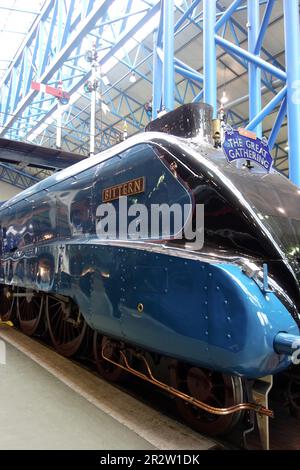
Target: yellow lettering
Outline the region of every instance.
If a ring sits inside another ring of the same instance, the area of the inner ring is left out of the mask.
[[[103,202],[108,202],[120,198],[121,196],[125,196],[133,194],[137,194],[144,191],[145,182],[145,178],[143,177],[137,179],[126,182],[122,184],[107,188],[103,190],[102,195]]]
[[[140,180],[135,180],[134,183],[134,192],[136,193],[141,192],[141,180],[139,179]]]
[[[111,190],[107,189],[105,190],[104,191],[104,198],[103,196],[104,201],[106,201],[110,199],[110,191]]]
[[[114,187],[112,188],[111,189],[112,195],[112,199],[116,199],[117,195],[116,197],[116,189],[118,188]]]
[[[128,187],[126,183],[123,185],[123,190],[122,195],[125,196],[128,194]]]

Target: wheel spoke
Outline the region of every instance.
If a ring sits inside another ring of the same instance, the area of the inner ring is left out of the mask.
[[[17,313],[20,325],[21,330],[28,336],[32,336],[41,332],[42,330],[42,321],[41,323],[43,312],[43,295],[31,292],[27,292],[26,297],[17,297]],[[19,289],[18,292],[19,293],[25,294],[27,291]]]
[[[61,301],[52,296],[48,296],[46,303],[46,313],[49,332],[54,346],[59,353],[67,357],[75,355],[79,350],[83,342],[87,327],[86,323],[83,319],[80,323],[79,328],[72,323],[75,322],[79,315],[78,308],[73,304]]]
[[[206,404],[219,408],[226,408],[242,402],[243,395],[242,382],[238,377],[233,377],[222,374],[195,367],[190,367],[176,360],[170,370],[170,382],[173,387]],[[209,413],[198,407],[188,404],[178,397],[175,401],[178,411],[187,423],[193,428],[202,433],[212,436],[227,434],[242,416],[241,412],[234,414],[223,416]]]
[[[14,296],[13,298],[13,293],[14,293],[13,289],[9,287],[6,287],[1,290],[0,301],[0,319],[3,321],[14,321],[16,317],[16,310],[15,308],[16,304]]]
[[[103,359],[102,355],[102,351],[103,347],[111,344],[109,339],[96,332],[94,334],[93,347],[94,357],[97,369],[100,375],[106,379],[112,382],[122,382],[128,378],[128,374],[121,368]],[[107,348],[110,350],[109,355],[111,359],[118,363],[118,362],[122,363],[118,349],[114,349],[113,345]]]

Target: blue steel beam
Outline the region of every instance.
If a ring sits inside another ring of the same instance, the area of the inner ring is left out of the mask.
[[[174,60],[175,71],[185,77],[202,83],[204,82],[204,76],[194,69],[175,57]],[[156,53],[162,64],[164,63],[164,55],[162,50],[158,47],[156,49]],[[159,82],[157,82],[157,86],[159,87]]]
[[[260,68],[256,66],[256,64],[249,62],[248,70],[249,76],[249,119],[252,124],[254,119],[261,112],[261,72]],[[257,54],[255,50],[259,36],[260,12],[260,7],[259,0],[248,0],[248,48],[249,52],[259,57],[260,49]],[[253,124],[252,129],[260,139],[262,136],[262,126],[261,121],[257,121],[257,125],[253,128]]]
[[[227,9],[224,13],[221,13],[221,16],[216,23],[215,28],[216,33],[221,27],[225,25],[225,23],[229,20],[232,15],[237,9],[243,0],[235,0]]]
[[[103,92],[103,98],[105,98],[107,103],[111,106],[111,113],[119,119],[111,126],[116,126],[121,125],[126,118],[127,123],[132,126],[135,130],[135,132],[143,130],[145,125],[149,120],[149,116],[145,112],[145,108],[144,104],[139,102],[128,95],[124,90],[122,91],[116,88],[116,86],[112,86],[107,90]],[[176,100],[177,104],[182,104],[185,102],[184,97],[177,93]],[[118,91],[118,95],[111,98],[109,94],[111,90],[114,91]],[[186,81],[185,89],[193,83]],[[126,108],[123,107],[122,114],[120,114],[120,110],[121,106],[126,106]],[[124,98],[124,93],[126,97],[126,101]],[[133,103],[129,106],[130,101]],[[197,94],[194,91],[193,94]]]
[[[112,57],[120,51],[126,42],[133,37],[136,32],[142,29],[144,25],[154,17],[159,10],[160,5],[157,3],[138,21],[120,37],[116,41],[116,42],[109,50],[101,59],[102,66]],[[44,121],[52,115],[57,105],[53,99],[53,104],[49,106],[47,111],[45,115],[41,119],[39,124],[35,125],[31,128],[30,132],[34,132]],[[84,83],[84,82],[90,78],[91,72],[87,71],[86,75],[77,81],[68,91],[71,95],[81,87]]]
[[[232,17],[228,19],[230,29],[232,34],[235,39],[236,45],[240,46],[240,44],[236,34],[235,27],[246,37],[247,31]],[[263,72],[263,80],[264,85],[274,93],[276,93],[272,85],[272,81],[268,80],[267,75],[266,77],[266,72]],[[262,46],[261,48],[262,52],[266,55],[268,59],[270,59],[273,64],[281,70],[281,65],[273,58],[270,55]],[[243,67],[248,67],[247,61],[243,58],[240,58],[234,54],[230,53]],[[266,15],[265,15],[262,26],[262,29],[266,27]],[[217,2],[218,7],[223,12],[226,10],[219,4],[221,3]],[[257,39],[262,41],[264,33]],[[260,3],[261,5],[268,2],[266,1]],[[238,11],[239,9],[235,10]]]
[[[221,16],[225,21],[229,22],[231,32],[236,39],[236,43],[239,44],[233,24],[238,26],[239,30],[246,36],[246,31],[234,20],[228,16],[228,12],[232,13],[236,7],[236,11],[240,11],[246,8],[244,6],[237,9],[237,2],[232,2],[234,3],[228,7],[227,15],[225,11],[225,17],[224,14],[224,9],[220,12],[219,12],[217,16]],[[202,32],[203,28],[199,23],[204,20],[199,14],[193,23]],[[273,91],[272,83],[264,79],[263,81],[264,85],[268,87],[269,89]],[[235,58],[242,66],[248,67],[248,66],[245,60],[238,59],[236,55]],[[202,99],[202,93],[200,92],[196,98],[195,101]],[[265,0],[260,2],[261,6],[262,5],[268,2]],[[267,55],[269,57],[267,52],[262,47],[262,49]],[[220,7],[219,3],[218,5],[219,9]],[[220,60],[220,57],[217,58]]]
[[[196,22],[203,22],[203,16],[201,19],[201,16],[195,17],[195,15],[192,19],[192,11],[195,6],[197,2],[193,2],[189,5],[187,1],[184,2],[186,10],[183,15],[184,16],[185,15],[184,19],[179,26],[180,30],[185,21],[185,25],[184,28],[187,24],[187,19],[189,20],[191,24],[196,24]],[[183,102],[187,96],[191,96],[192,95],[187,95],[187,86],[182,86],[181,85],[180,90],[176,84],[176,101],[179,102]],[[193,90],[193,96],[199,99],[201,99],[202,93],[203,95],[203,90],[198,91],[198,90],[194,91],[192,83],[190,83],[190,90]],[[245,6],[238,8],[238,2],[234,2],[235,4],[235,10],[230,4],[229,8],[232,8],[232,13],[239,11],[243,11],[245,10]],[[46,108],[42,109],[41,107],[40,113],[44,113],[44,119],[46,119],[48,115]],[[228,16],[228,24],[229,22],[231,29],[233,23],[234,25],[236,20],[232,21],[232,17]],[[131,107],[126,104],[128,111],[134,115],[136,110],[131,108]],[[140,119],[134,119],[133,122],[139,126],[141,125]],[[216,16],[216,17],[221,18],[224,14],[225,13],[220,11]],[[241,119],[239,120],[245,119],[241,117],[239,118],[236,113],[233,112],[232,115],[235,116],[235,119]],[[119,107],[117,110],[118,112],[114,114],[121,118],[120,111]],[[53,110],[55,107],[55,102],[54,101],[51,106]],[[123,103],[125,103],[128,99],[129,98],[123,98]],[[179,11],[183,11],[181,8],[177,10]],[[216,22],[216,18],[214,21],[214,26]],[[259,2],[263,4],[267,2]],[[45,99],[41,104],[45,103]],[[87,77],[87,75],[85,75],[85,80]],[[182,68],[186,69],[186,66]],[[22,122],[19,119],[18,122]],[[124,59],[122,62],[125,63]],[[187,15],[187,13],[188,9],[189,11]],[[142,107],[138,108],[140,110],[141,108]],[[273,62],[272,60],[271,65]],[[109,18],[108,21],[110,21]],[[83,75],[82,78],[83,80]],[[186,84],[188,83],[187,81]]]
[[[273,65],[277,66],[278,68],[282,68],[282,65],[273,57],[271,53],[269,53],[263,46],[262,48],[262,52],[266,55],[267,59],[273,63]],[[229,21],[246,37],[247,37],[247,32],[245,28],[233,17],[231,17]],[[219,0],[217,0],[217,6],[219,10],[224,12],[225,8],[220,4]],[[260,2],[261,5],[266,4],[268,0],[264,0]]]
[[[284,81],[287,79],[287,75],[284,71],[255,55],[246,50],[239,47],[227,40],[215,34],[216,43],[221,46],[227,52],[234,55],[246,60],[252,63],[274,76]]]
[[[152,119],[156,119],[159,111],[161,111],[162,105],[162,86],[161,88],[163,74],[162,67],[162,62],[159,57],[157,51],[158,46],[159,48],[158,41],[158,33],[159,32],[155,31],[153,37],[153,67],[152,90]]]
[[[144,104],[140,103],[136,100],[131,97],[123,90],[122,92],[114,85],[109,88],[102,93],[102,97],[109,104],[111,109],[111,114],[120,119],[112,125],[114,126],[121,125],[124,119],[134,128],[138,131],[143,130],[145,125],[149,120],[149,116],[145,114],[145,109]],[[185,102],[184,97],[181,96],[178,91],[176,98],[176,100],[179,104],[183,104]],[[112,91],[118,91],[118,95],[111,98],[109,94],[111,90]],[[188,87],[192,87],[192,83],[189,81],[185,81],[185,92]],[[196,95],[196,91],[192,90],[193,95]],[[121,116],[120,111],[121,106],[123,107]],[[126,100],[123,98],[125,93]],[[121,79],[118,81],[122,81],[122,77]],[[130,106],[130,101],[132,103]]]
[[[281,101],[285,98],[287,91],[287,86],[285,86],[265,107],[265,108],[255,115],[254,116],[247,126],[246,129],[253,131],[254,131],[258,128],[257,127],[268,114],[276,108]]]
[[[299,99],[300,77],[300,65],[299,61],[300,55],[300,39],[299,16],[299,0],[284,0],[284,12],[285,34],[286,58],[287,80],[288,93],[287,91],[288,111],[288,120],[289,152],[289,163],[290,179],[300,187],[300,103]]]
[[[51,47],[53,39],[53,35],[57,20],[58,12],[58,7],[59,1],[55,0],[53,15],[51,20],[48,34],[46,37],[45,30],[45,26],[43,22],[41,23],[40,28],[42,28],[44,33],[39,50],[40,56],[38,74],[39,77],[42,77],[48,63],[50,57]],[[45,41],[45,47],[43,46]]]
[[[189,17],[193,12],[195,9],[199,4],[201,0],[194,0],[190,6],[176,23],[174,27],[174,32],[177,32],[179,29]]]
[[[215,33],[216,11],[216,0],[203,0],[203,15],[205,27],[203,32],[204,62],[204,101],[213,107],[213,118],[217,118],[217,82],[216,49]]]
[[[112,4],[113,0],[105,0],[100,3],[97,2],[96,5],[87,17],[82,22],[81,26],[71,37],[67,43],[39,78],[42,83],[46,83],[61,66],[63,62],[75,48],[78,42],[80,42],[101,17],[105,14],[107,10]],[[11,127],[18,117],[31,102],[38,92],[34,90],[30,90],[26,96],[22,100],[16,110],[14,110],[14,115],[6,121],[5,126],[7,128]],[[6,129],[4,128],[0,133],[2,137],[5,133]]]
[[[118,89],[119,94],[118,97],[113,96],[113,99],[107,97],[107,94],[109,94],[110,90],[117,90],[115,85],[102,92],[102,98],[106,100],[107,103],[111,105],[114,116],[119,117],[119,121],[114,123],[114,125],[117,125],[126,119],[129,123],[133,123],[133,126],[138,130],[143,130],[145,123],[144,117],[141,121],[141,111],[143,116],[145,116],[144,107],[143,103],[139,103],[135,100],[133,101],[127,94],[126,101],[123,99],[124,91],[122,93]],[[180,104],[184,103],[185,101],[186,92],[187,88],[191,88],[193,96],[197,95],[196,94],[195,90],[193,90],[192,82],[188,81],[185,81],[185,91],[183,91],[183,96],[179,94],[179,90],[176,89],[176,101]],[[123,108],[121,116],[118,110],[122,104],[117,105],[117,106],[113,103],[111,103],[117,99],[121,101],[119,102],[126,105],[126,109]],[[137,108],[134,110],[132,110],[132,106],[128,107],[128,100],[136,104]],[[130,114],[134,115],[138,113],[140,119],[132,121]],[[143,63],[145,59],[143,59],[138,63]],[[119,79],[120,83],[123,79],[123,76]],[[147,122],[149,118],[147,115]]]
[[[268,0],[264,15],[260,29],[255,48],[254,49],[254,54],[259,54],[261,50],[265,34],[267,30],[273,9],[274,4],[276,0]]]
[[[1,80],[0,87],[9,80],[9,77],[12,71],[16,64],[20,61],[25,48],[31,45],[34,38],[37,33],[39,26],[43,19],[48,18],[50,12],[53,7],[55,0],[48,0],[44,5],[33,26],[24,41],[22,47],[18,51],[15,58]]]
[[[6,164],[0,164],[0,180],[12,185],[22,190],[27,188],[40,181],[40,179],[22,170],[19,170],[10,165]]]
[[[202,74],[201,74],[196,70],[186,64],[182,61],[175,57],[174,60],[175,65],[176,65],[184,69],[193,73],[197,74],[197,75],[202,83],[204,80],[204,78]]]
[[[193,98],[193,102],[201,102],[203,98],[204,94],[204,89],[203,89]]]
[[[274,146],[279,132],[281,128],[283,122],[286,116],[287,106],[287,97],[285,97],[282,102],[275,122],[272,130],[269,136],[269,146],[271,150],[272,150]]]
[[[193,72],[185,68],[175,65],[175,71],[184,77],[189,78],[198,82],[203,83],[204,80],[203,75],[197,72]]]
[[[174,108],[174,85],[175,81],[174,72],[174,0],[162,0],[163,4],[163,73],[163,104],[164,108],[168,111],[172,111]]]
[[[59,7],[59,15],[58,22],[59,26],[58,45],[58,50],[62,49],[66,43],[71,26],[72,15],[74,10],[75,4],[75,0],[71,0],[70,4],[68,9],[66,8],[63,11],[63,5],[66,7],[66,3],[59,2],[58,9]],[[67,15],[66,18],[65,23],[64,20],[65,14]]]

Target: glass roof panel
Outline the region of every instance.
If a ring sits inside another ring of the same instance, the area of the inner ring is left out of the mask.
[[[45,2],[45,0],[25,0],[0,0],[0,81],[5,73],[18,50]]]

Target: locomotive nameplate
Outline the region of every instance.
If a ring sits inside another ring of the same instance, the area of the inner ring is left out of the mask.
[[[109,202],[118,199],[123,196],[129,196],[145,192],[145,177],[141,177],[136,179],[135,179],[104,189],[102,193],[102,202]]]
[[[272,170],[273,160],[269,148],[267,138],[258,139],[256,134],[245,129],[234,130],[229,126],[225,126],[225,136],[223,144],[223,150],[229,163],[231,163],[240,159],[244,159],[255,163],[261,166],[268,172]]]

